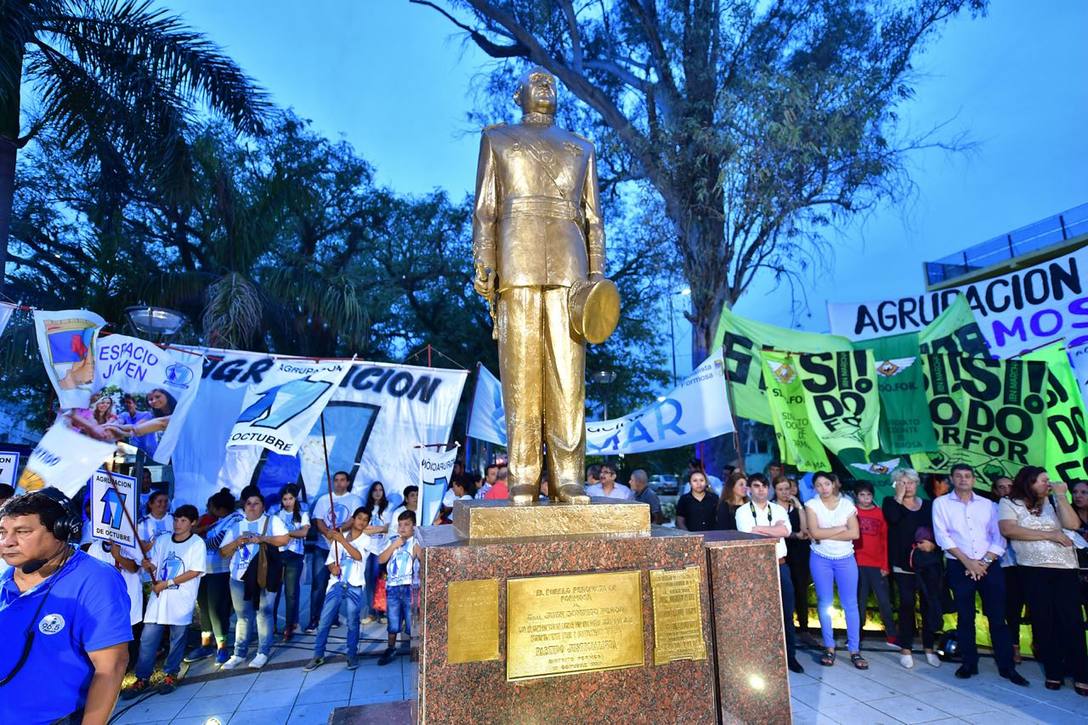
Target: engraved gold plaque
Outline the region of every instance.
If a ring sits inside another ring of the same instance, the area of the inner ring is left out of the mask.
[[[447,631],[447,664],[455,664],[499,659],[499,626],[498,593],[499,583],[497,579],[450,582],[448,586]]]
[[[705,660],[707,655],[704,637],[700,595],[702,575],[699,566],[675,570],[653,570],[649,572],[653,606],[654,638],[654,664],[659,665],[678,660]]]
[[[644,664],[641,574],[636,570],[622,572],[538,577],[507,580],[507,680],[517,680],[640,666]]]

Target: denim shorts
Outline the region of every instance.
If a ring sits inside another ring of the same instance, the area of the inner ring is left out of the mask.
[[[387,617],[388,621],[387,632],[391,634],[396,634],[402,631],[410,635],[411,605],[411,585],[400,585],[387,588]]]

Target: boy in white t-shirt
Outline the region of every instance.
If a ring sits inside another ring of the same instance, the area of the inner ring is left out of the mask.
[[[136,682],[122,693],[122,699],[130,699],[148,689],[157,651],[164,631],[169,632],[169,650],[164,666],[165,677],[159,689],[160,695],[176,690],[176,682],[185,650],[187,630],[193,619],[200,577],[206,571],[206,546],[203,540],[192,531],[200,515],[193,505],[182,505],[173,516],[173,534],[162,534],[155,539],[147,557],[143,561],[143,568],[155,577],[144,617],[144,626],[141,634],[139,655],[135,668]]]
[[[392,661],[396,651],[396,639],[401,630],[410,635],[410,626],[412,590],[415,563],[420,553],[420,548],[414,537],[414,529],[416,517],[414,512],[407,510],[400,513],[397,519],[397,533],[390,535],[386,548],[379,557],[379,563],[387,565],[386,595],[387,593],[388,643],[387,648],[378,661],[378,665],[387,665]]]
[[[345,603],[347,623],[346,644],[347,670],[355,670],[358,666],[359,614],[362,606],[365,586],[365,561],[372,538],[364,532],[371,522],[371,514],[362,505],[355,510],[351,520],[351,527],[346,536],[338,529],[330,528],[330,548],[326,561],[330,577],[316,634],[313,657],[303,668],[308,673],[325,663],[325,649],[329,633],[338,614],[341,602]]]

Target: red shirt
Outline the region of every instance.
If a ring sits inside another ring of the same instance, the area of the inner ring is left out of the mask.
[[[484,499],[494,500],[495,499],[500,499],[500,500],[509,498],[508,485],[500,481],[497,481],[487,492],[484,496]]]
[[[888,538],[888,532],[887,525],[880,507],[865,509],[858,507],[857,512],[859,524],[860,538],[854,541],[855,555],[858,566],[876,567],[886,571],[889,567],[887,546]]]

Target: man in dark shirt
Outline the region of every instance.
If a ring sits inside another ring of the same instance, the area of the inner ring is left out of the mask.
[[[634,495],[633,500],[648,504],[650,508],[651,523],[655,525],[663,524],[666,520],[662,510],[661,505],[656,494],[649,485],[647,473],[642,469],[637,469],[631,473],[629,480],[629,487]]]
[[[719,498],[711,491],[707,490],[707,477],[701,470],[692,470],[689,475],[690,492],[686,493],[678,500],[676,510],[676,528],[696,532],[713,530],[715,526],[715,519]]]

